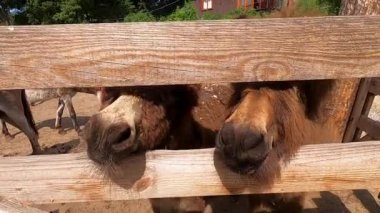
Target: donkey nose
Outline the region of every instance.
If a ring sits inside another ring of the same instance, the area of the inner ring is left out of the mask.
[[[216,149],[220,151],[224,155],[224,160],[229,167],[234,170],[244,173],[253,171],[257,169],[265,159],[272,147],[272,144],[267,142],[264,135],[258,131],[252,129],[247,126],[242,125],[238,125],[231,123],[225,123],[219,132],[216,141]]]
[[[238,148],[242,150],[249,150],[254,148],[258,146],[260,146],[261,143],[265,142],[264,136],[262,133],[253,130],[248,127],[241,125],[235,125],[232,123],[225,123],[221,129],[218,134],[217,141],[217,147],[222,148],[227,148],[233,151],[232,149],[234,148]]]
[[[128,123],[117,123],[119,124],[114,124],[109,127],[107,133],[107,143],[114,152],[120,152],[134,147],[135,143],[134,138],[135,140],[135,129],[131,127]]]

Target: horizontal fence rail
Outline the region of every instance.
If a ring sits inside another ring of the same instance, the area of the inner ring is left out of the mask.
[[[32,88],[119,86],[234,82],[327,79],[361,77],[380,77],[380,16],[329,17],[211,21],[154,23],[126,23],[30,26],[0,26],[0,89]]]
[[[0,197],[0,212],[5,213],[49,213],[35,208],[33,208],[26,205],[16,200],[12,199],[7,199],[3,197]]]
[[[111,181],[101,173],[84,154],[43,155],[39,156],[15,157],[0,158],[0,194],[9,198],[16,198],[20,201],[35,204],[111,200],[121,200],[150,198],[241,194],[254,193],[266,193],[341,190],[369,188],[380,188],[380,144],[378,140],[373,142],[320,144],[303,146],[291,162],[282,169],[281,179],[277,180],[271,188],[264,188],[251,178],[233,173],[225,167],[213,149],[174,151],[162,150],[154,151],[132,157],[117,169],[123,173]]]

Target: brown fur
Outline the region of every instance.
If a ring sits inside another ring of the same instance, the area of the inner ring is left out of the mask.
[[[244,110],[239,109],[239,104],[251,93],[256,92],[265,98],[260,104],[264,111],[270,109],[270,118],[275,126],[277,136],[276,147],[265,160],[259,170],[253,176],[264,182],[269,183],[279,174],[280,161],[289,159],[302,143],[313,137],[312,132],[320,127],[317,118],[318,111],[316,107],[307,107],[313,103],[317,104],[318,100],[310,99],[316,90],[301,82],[288,82],[286,83],[259,83],[239,84],[235,85],[235,93],[231,99],[231,105],[232,111],[240,111],[240,119],[244,121],[242,125],[249,123],[255,129],[255,120],[248,119],[253,116],[260,117],[259,108],[251,109],[248,104]],[[132,95],[141,99],[141,121],[138,125],[139,132],[138,149],[125,151],[118,157],[112,157],[113,163],[127,158],[133,152],[160,148],[165,149],[183,149],[200,148],[202,144],[193,144],[202,140],[203,133],[199,125],[193,120],[191,112],[197,101],[197,88],[184,86],[168,86],[164,87],[145,87],[111,88],[103,89],[101,100],[101,109],[105,109],[118,99],[120,95],[125,94]],[[294,194],[284,195],[267,195],[235,196],[237,200],[245,200],[244,204],[249,206],[244,209],[258,210],[258,206],[274,212],[280,212],[284,209],[297,211],[302,208],[303,196]],[[89,156],[96,161],[100,159],[106,162],[105,167],[110,158],[99,158],[90,155],[99,155],[93,149],[103,142],[98,139],[109,137],[118,138],[118,133],[114,136],[104,136],[107,132],[101,130],[108,128],[98,119],[92,118],[85,128],[84,136],[89,144]],[[156,211],[168,209],[172,212],[180,211],[184,199],[155,199],[152,203]],[[205,203],[195,202],[198,210],[204,204],[217,211],[219,202],[224,203],[232,199],[228,196],[215,198],[206,198]],[[105,148],[103,152],[111,152]],[[255,101],[253,96],[250,102]],[[306,126],[310,131],[304,130]],[[239,147],[238,151],[245,147]]]
[[[319,120],[319,103],[327,90],[332,81],[311,81],[307,82],[290,82],[238,84],[234,85],[235,89],[235,93],[230,100],[231,113],[225,121],[235,126],[239,126],[239,129],[246,129],[246,131],[251,131],[256,134],[271,134],[274,138],[273,149],[274,154],[269,156],[263,163],[263,166],[256,172],[255,176],[261,176],[260,172],[267,173],[265,166],[267,163],[269,168],[278,167],[274,165],[272,161],[287,160],[296,152],[301,145],[309,143],[320,143],[330,138],[335,134],[334,128],[330,128],[330,132],[326,130],[327,124],[323,121]],[[266,120],[266,132],[260,128],[257,121]],[[248,98],[249,105],[241,106],[241,103]],[[267,120],[263,118],[263,114],[269,114]],[[321,86],[320,90],[316,89]],[[259,99],[266,99],[263,101]]]
[[[119,129],[122,129],[124,124],[119,124],[111,131],[103,131],[110,128],[108,125],[116,125],[113,123],[109,124],[98,118],[102,114],[94,115],[86,125],[83,132],[83,136],[88,144],[88,153],[89,157],[103,167],[107,173],[108,167],[112,170],[112,164],[117,164],[128,157],[134,152],[156,149],[189,149],[201,147],[201,132],[199,124],[195,122],[192,116],[192,108],[197,105],[197,88],[193,86],[178,86],[143,87],[109,88],[102,88],[100,96],[101,110],[105,110],[118,100],[119,96],[126,95],[136,97],[139,101],[139,108],[141,118],[137,124],[138,134],[134,144],[129,147],[125,150],[119,153],[115,153],[107,147],[108,137],[112,141],[119,137],[120,133]],[[168,212],[191,211],[199,212],[204,206],[202,199],[198,198],[172,198],[168,199],[151,199],[152,206],[155,212]]]
[[[101,131],[108,128],[95,114],[85,126],[83,136],[88,143],[88,152],[91,159],[100,162],[109,159],[109,155],[113,155],[112,159],[116,161],[121,160],[128,156],[131,152],[140,150],[141,151],[160,148],[175,149],[182,148],[187,149],[201,146],[197,144],[193,142],[200,142],[197,139],[200,135],[196,127],[197,125],[193,119],[191,113],[192,109],[197,103],[197,96],[194,88],[185,86],[164,86],[159,88],[155,87],[139,87],[111,88],[103,89],[103,94],[101,101],[101,109],[105,109],[115,101],[120,95],[128,95],[136,97],[140,101],[141,115],[141,120],[135,125],[138,130],[138,135],[136,140],[137,146],[136,150],[129,150],[119,153],[113,153],[107,149],[101,149],[106,141],[101,139],[109,137],[115,138],[117,136],[112,136],[113,133],[118,134],[118,132]]]
[[[280,178],[280,166],[289,161],[301,145],[309,143],[321,143],[333,137],[335,133],[329,125],[319,119],[320,110],[318,106],[331,81],[307,81],[303,82],[252,83],[235,85],[235,94],[231,99],[231,113],[226,120],[226,122],[218,134],[217,143],[217,148],[223,155],[226,163],[231,169],[237,172],[250,175],[265,185],[270,186],[276,178]],[[296,208],[303,207],[300,199],[290,199],[295,205],[287,205],[285,202],[277,208],[269,207],[275,212],[280,211],[281,206],[289,208],[292,206]],[[273,199],[265,195],[261,195],[263,201]],[[293,202],[293,201],[298,200],[301,202]]]

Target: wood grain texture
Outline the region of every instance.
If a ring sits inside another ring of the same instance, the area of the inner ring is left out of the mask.
[[[368,91],[367,95],[362,111],[361,117],[368,117],[370,111],[375,98],[375,95]],[[357,129],[355,133],[353,141],[358,141],[362,136],[362,132],[363,132],[361,128],[357,128]],[[371,79],[371,83],[372,81],[374,79]],[[359,124],[358,125],[359,127]]]
[[[334,143],[303,146],[299,152],[290,163],[283,168],[281,178],[275,182],[271,188],[266,188],[256,182],[251,178],[233,173],[226,168],[212,149],[172,151],[164,150],[150,152],[129,158],[119,169],[120,173],[117,178],[107,179],[92,163],[83,153],[76,154],[48,155],[20,157],[9,157],[0,159],[0,194],[33,204],[111,200],[119,200],[166,197],[221,195],[256,193],[318,191],[340,190],[374,188],[380,188],[380,144],[377,140],[372,142],[352,143]]]
[[[322,96],[323,97],[320,104],[319,109],[321,113],[319,117],[320,121],[324,122],[333,128],[337,130],[337,135],[331,138],[331,142],[342,142],[347,126],[355,99],[360,79],[337,79],[333,81],[332,86],[328,86],[329,88],[326,95]],[[321,84],[321,89],[323,88]]]
[[[36,208],[33,208],[22,203],[14,199],[7,199],[3,197],[0,196],[0,212],[5,213],[48,213],[45,211],[43,211]]]
[[[380,16],[364,16],[342,17],[329,17],[235,20],[158,23],[130,23],[96,24],[0,27],[0,89],[21,88],[82,87],[175,84],[236,82],[245,81],[270,81],[372,77],[380,77]]]
[[[379,14],[380,10],[380,5],[378,0],[366,0],[362,1],[354,0],[342,0],[341,2],[341,6],[340,10],[341,14],[348,15],[374,15]]]
[[[354,102],[350,116],[348,121],[343,140],[343,142],[350,142],[355,141],[355,138],[359,135],[360,138],[360,135],[358,133],[359,130],[357,128],[358,122],[360,118],[363,113],[363,109],[365,105],[369,106],[370,105],[366,103],[368,97],[368,93],[371,82],[371,78],[367,78],[365,79],[361,79],[360,82],[356,95],[357,96],[353,98]]]
[[[347,85],[353,85],[353,87],[348,87],[349,90],[347,91],[338,90],[336,91],[338,95],[335,100],[331,98],[332,102],[338,102],[342,97],[342,104],[352,103],[346,107],[341,105],[340,108],[344,113],[339,113],[346,115],[345,119],[347,121],[339,126],[345,127],[343,137],[343,142],[350,142],[359,136],[360,138],[360,131],[357,131],[357,122],[360,115],[363,111],[363,108],[358,107],[358,105],[361,105],[361,98],[364,94],[360,94],[359,85],[360,80],[345,80]],[[357,15],[361,16],[366,15],[380,15],[380,4],[378,4],[378,0],[368,0],[364,1],[350,0],[342,0],[339,14],[343,16]],[[369,97],[365,94],[369,99],[364,102],[368,103],[361,107],[369,106],[371,101],[370,99],[374,97],[369,96]],[[352,95],[343,96],[340,94],[351,94]],[[359,97],[360,100],[356,99],[355,101],[355,97]],[[351,96],[351,100],[346,98]],[[341,121],[345,121],[342,118]],[[351,111],[351,115],[349,114]],[[339,82],[336,83],[339,84]]]

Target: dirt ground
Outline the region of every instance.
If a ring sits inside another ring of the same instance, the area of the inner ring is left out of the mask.
[[[36,106],[32,107],[32,109],[40,135],[39,141],[42,146],[47,149],[47,152],[53,154],[72,152],[80,152],[85,151],[85,145],[79,138],[77,134],[73,129],[70,120],[65,112],[63,122],[63,126],[65,130],[65,134],[59,134],[57,130],[53,129],[57,104],[57,100],[51,100]],[[380,212],[380,202],[376,195],[380,190],[357,190],[355,191],[323,192],[317,192],[308,194],[305,212],[309,213],[326,212]],[[48,211],[73,213],[76,212],[90,212],[94,213],[101,212],[152,212],[148,200],[137,200],[135,201],[123,201],[80,203],[74,203],[47,205],[39,205],[35,207]],[[227,104],[225,97],[229,96],[230,91],[223,89],[217,86],[210,85],[203,88],[204,92],[201,96],[199,101],[200,107],[194,111],[198,120],[205,126],[215,130],[218,129],[225,116],[224,106]],[[0,156],[28,155],[31,153],[31,148],[26,136],[17,129],[10,126],[10,132],[16,137],[12,139],[0,137]],[[97,111],[98,107],[97,101],[95,96],[86,94],[78,94],[73,101],[80,125],[84,125],[91,115]],[[376,99],[375,104],[377,111],[371,112],[371,116],[379,118],[380,112],[380,100]],[[206,99],[208,103],[205,103]]]
[[[370,118],[377,121],[380,121],[380,96],[376,96],[372,105],[369,115]]]

